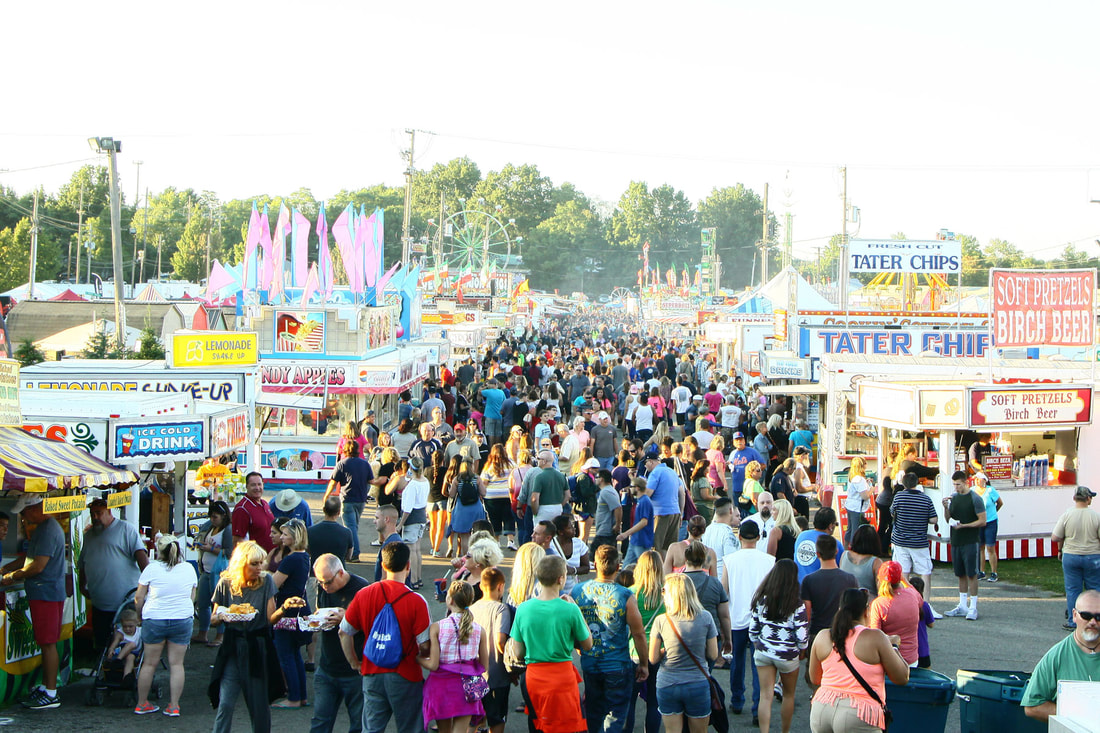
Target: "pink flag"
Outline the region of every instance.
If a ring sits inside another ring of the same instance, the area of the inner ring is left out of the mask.
[[[280,301],[284,292],[286,261],[286,238],[290,229],[290,212],[285,205],[281,205],[275,228],[273,254],[273,276],[271,286],[272,299],[277,295]]]
[[[214,299],[214,296],[223,288],[236,282],[235,278],[215,259],[212,264],[210,273],[208,277],[206,300],[211,303]]]
[[[309,303],[311,297],[318,292],[320,287],[319,282],[317,263],[313,263],[310,267],[304,282],[302,295],[300,303],[300,307],[305,308]]]
[[[261,254],[261,262],[258,268],[258,289],[266,291],[270,289],[274,269],[273,250],[267,206],[266,204],[260,218],[259,246]]]
[[[343,267],[350,283],[354,281],[354,220],[355,214],[350,203],[340,214],[333,225],[332,232],[341,256]]]
[[[244,288],[249,289],[255,287],[257,271],[255,254],[260,240],[260,215],[254,200],[245,242],[245,251],[243,263],[243,272]]]
[[[291,285],[296,287],[304,285],[308,270],[308,238],[310,230],[310,223],[307,218],[294,208],[292,217],[291,258],[292,265],[291,278]]]
[[[380,305],[383,301],[384,290],[396,271],[401,265],[400,261],[393,265],[388,271],[379,278],[375,286],[376,298],[376,303]]]
[[[363,254],[365,234],[364,217],[353,212],[354,222],[354,235],[351,256],[351,273],[350,288],[352,293],[359,294],[363,292],[364,275]]]
[[[363,224],[363,238],[365,250],[363,260],[365,264],[365,283],[367,287],[374,287],[379,275],[377,264],[377,257],[375,241],[376,221],[376,215],[372,214]]]
[[[375,265],[375,271],[380,279],[382,275],[384,266],[384,209],[378,207],[375,211],[375,219],[374,240],[376,260]]]
[[[321,289],[324,294],[324,301],[327,302],[333,292],[334,282],[334,270],[332,258],[328,243],[328,226],[323,202],[320,207],[316,230],[319,242],[318,247],[318,265],[320,285]]]

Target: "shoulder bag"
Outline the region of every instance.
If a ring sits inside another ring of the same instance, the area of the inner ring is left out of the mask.
[[[707,680],[710,688],[711,708],[710,725],[719,731],[728,731],[728,716],[726,712],[724,693],[721,686],[707,671],[701,664],[684,641],[675,623],[666,612],[665,616],[668,623],[684,650]]]
[[[864,679],[845,656],[838,653],[838,655],[848,668],[851,674],[870,696],[882,709],[884,717],[884,731],[888,730],[892,721],[892,714],[884,702],[877,693]]]

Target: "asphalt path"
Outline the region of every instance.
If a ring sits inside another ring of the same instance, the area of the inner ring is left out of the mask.
[[[932,669],[954,680],[959,669],[1031,671],[1040,657],[1066,634],[1060,627],[1064,619],[1065,600],[1026,586],[982,583],[980,590],[978,621],[944,617],[929,630]],[[16,704],[0,712],[0,726],[20,731],[111,732],[124,733],[153,730],[164,733],[210,731],[215,717],[205,693],[216,650],[194,645],[186,656],[187,678],[179,718],[168,718],[159,713],[137,717],[125,694],[112,694],[102,707],[85,707],[84,700],[92,681],[78,678],[60,691],[62,707],[49,711],[26,711]],[[958,603],[957,583],[948,566],[937,565],[932,582],[932,605],[942,613]],[[369,505],[360,531],[364,563],[351,564],[349,570],[365,577],[373,577],[373,555],[377,550],[368,544],[376,537]],[[312,708],[300,710],[272,710],[272,726],[275,731],[309,731]],[[424,588],[435,621],[446,615],[443,605],[436,602],[429,581],[443,576],[450,566],[444,560],[425,557]],[[800,678],[792,731],[809,731],[810,690]],[[238,703],[233,729],[234,733],[252,731],[243,698]],[[732,731],[755,730],[747,705],[742,716],[730,715]],[[955,700],[947,711],[946,732],[960,732],[959,702]],[[507,733],[520,733],[527,730],[525,715],[512,712],[506,727]],[[320,516],[320,493],[305,496],[316,517]],[[334,730],[338,733],[348,731],[347,712],[341,711]],[[779,731],[779,702],[774,703],[771,729]],[[719,669],[715,677],[728,691],[729,673]],[[639,701],[637,731],[642,731],[643,701]],[[505,552],[505,573],[509,575],[513,552]],[[513,688],[511,699],[512,708],[520,701],[519,689]],[[925,709],[917,714],[934,717],[943,710]],[[167,671],[157,673],[167,695]],[[939,729],[920,724],[921,733],[933,733]],[[312,700],[312,674],[306,675]],[[398,730],[392,721],[387,731]]]

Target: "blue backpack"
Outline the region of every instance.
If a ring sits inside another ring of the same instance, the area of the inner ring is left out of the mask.
[[[386,602],[376,616],[364,646],[363,654],[375,666],[386,669],[396,669],[404,658],[405,654],[400,626],[392,605],[412,592],[408,590],[392,601],[386,598],[384,586],[382,586],[382,594]]]

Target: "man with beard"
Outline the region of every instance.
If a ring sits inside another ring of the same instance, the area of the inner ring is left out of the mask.
[[[1057,690],[1059,681],[1087,681],[1100,679],[1100,590],[1090,589],[1078,595],[1072,618],[1076,626],[1073,634],[1051,648],[1037,664],[1025,690],[1021,702],[1027,716],[1047,723],[1050,716],[1057,712]]]
[[[148,563],[148,553],[136,529],[132,524],[118,520],[113,514],[105,498],[96,498],[88,505],[92,524],[85,531],[83,548],[78,562],[81,593],[91,601],[91,617],[95,650],[100,651],[106,648],[114,633],[114,618],[129,590],[136,587],[141,573]]]
[[[746,523],[751,522],[757,524],[760,529],[759,533],[762,540],[766,541],[769,533],[775,527],[775,521],[772,515],[774,503],[773,495],[769,491],[764,491],[759,494],[757,501],[758,513],[742,519],[742,526]]]

